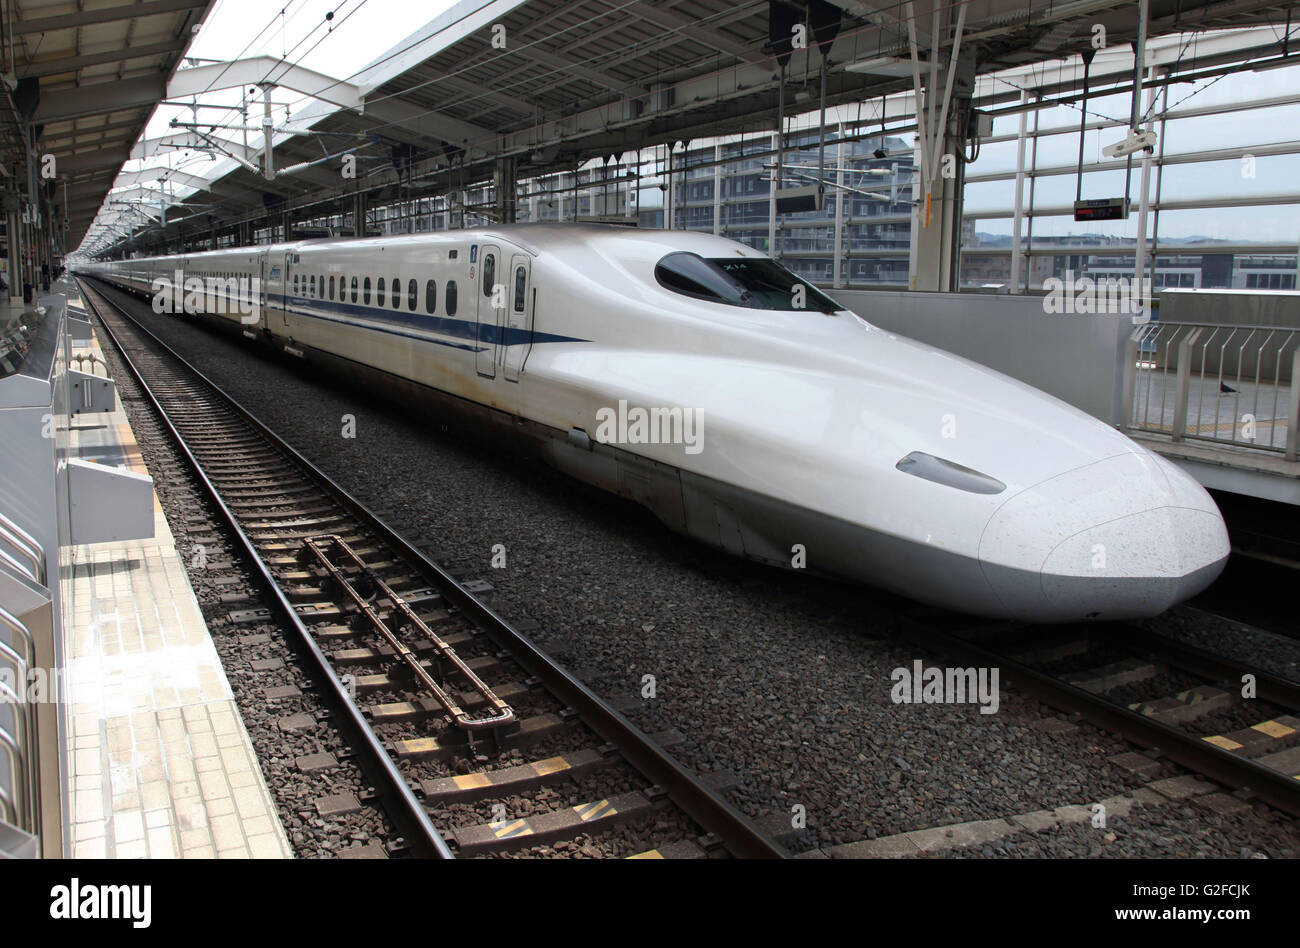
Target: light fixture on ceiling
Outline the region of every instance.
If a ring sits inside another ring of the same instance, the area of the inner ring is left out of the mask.
[[[849,72],[897,77],[910,77],[912,73],[912,64],[911,59],[887,56],[881,56],[849,64],[844,69]]]

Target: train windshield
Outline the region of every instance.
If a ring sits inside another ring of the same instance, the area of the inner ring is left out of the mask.
[[[774,261],[764,258],[709,259],[690,252],[675,252],[664,257],[657,263],[655,274],[660,284],[672,291],[696,298],[732,305],[759,309],[784,311],[807,310],[830,313],[845,309],[820,290]]]

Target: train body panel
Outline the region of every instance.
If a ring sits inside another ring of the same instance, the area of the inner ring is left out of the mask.
[[[1189,476],[1108,426],[1036,389],[953,355],[878,329],[742,244],[704,234],[570,225],[525,226],[389,238],[314,241],[99,266],[94,272],[136,292],[148,292],[156,271],[258,280],[234,300],[256,312],[231,312],[230,296],[204,292],[200,309],[240,323],[243,332],[295,355],[365,368],[374,383],[394,382],[470,409],[477,422],[511,432],[561,470],[642,503],[673,528],[737,554],[868,583],[950,608],[1040,622],[1152,615],[1204,588],[1220,572],[1228,551],[1226,530],[1211,497]]]

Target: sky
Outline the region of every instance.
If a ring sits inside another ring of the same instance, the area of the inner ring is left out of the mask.
[[[454,0],[298,0],[286,0],[277,6],[254,0],[219,0],[188,52],[189,59],[225,61],[264,55],[280,57],[334,78],[347,79],[454,4]],[[193,121],[195,113],[185,106],[159,105],[146,128],[146,138],[170,134],[170,120]],[[129,162],[123,170],[132,171],[145,167],[182,167],[202,175],[204,165],[212,163],[205,155],[182,162],[177,154]],[[274,114],[277,125],[294,115],[313,100],[284,89],[273,92]],[[237,126],[243,122],[238,112],[224,109],[199,109],[198,122]],[[239,105],[241,89],[208,92],[198,97],[201,102],[220,105]],[[250,126],[260,126],[262,105],[259,98],[250,110]],[[237,131],[217,131],[218,136],[240,141]],[[260,131],[248,133],[253,141],[260,141]],[[333,23],[326,24],[325,15],[334,12]]]

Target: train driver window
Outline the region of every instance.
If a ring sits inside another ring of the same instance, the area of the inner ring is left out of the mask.
[[[452,316],[456,315],[457,305],[457,285],[455,281],[448,281],[445,290],[445,307],[447,315]]]
[[[515,276],[513,307],[514,312],[521,313],[525,310],[526,284],[526,268],[522,266],[516,267]]]
[[[436,312],[437,287],[435,280],[427,280],[425,287],[425,305],[426,313],[432,314]]]
[[[495,254],[485,254],[482,265],[483,295],[488,297],[492,296],[495,279]]]
[[[676,293],[712,302],[735,306],[778,311],[806,310],[831,314],[843,308],[819,290],[776,262],[766,258],[731,258],[707,259],[690,252],[675,252],[666,255],[656,265],[655,276],[660,285]],[[796,288],[802,288],[802,293],[795,294]]]
[[[413,311],[417,310],[418,294],[418,287],[416,279],[408,279],[408,310]]]
[[[350,282],[350,300],[355,303],[358,299],[358,277],[352,275]]]
[[[376,302],[379,307],[384,307],[386,298],[386,283],[385,278],[380,277],[377,281],[376,294]]]
[[[365,277],[363,283],[363,303],[368,304],[370,303],[371,293],[371,277]]]

